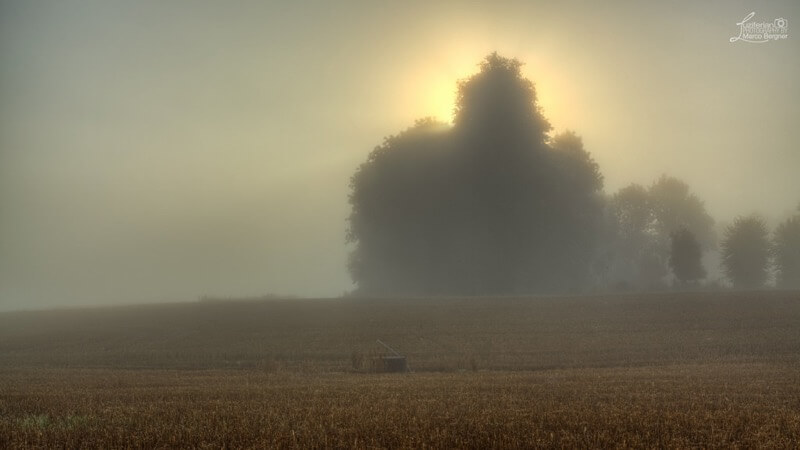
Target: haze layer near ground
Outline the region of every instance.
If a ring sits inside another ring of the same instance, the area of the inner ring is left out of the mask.
[[[681,363],[715,360],[800,361],[800,294],[793,292],[761,292],[719,293],[703,292],[562,297],[498,298],[343,299],[259,301],[205,301],[196,303],[4,313],[0,315],[0,367],[205,368],[209,369],[275,367],[285,370],[314,371],[350,371],[354,352],[365,356],[386,350],[375,342],[379,338],[407,356],[414,371],[446,371],[470,368],[497,370],[524,370],[569,367],[602,367]]]

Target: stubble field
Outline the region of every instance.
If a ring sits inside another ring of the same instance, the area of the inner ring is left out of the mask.
[[[800,294],[788,292],[688,293],[573,297],[251,301],[213,301],[184,304],[11,313],[0,314],[0,447],[66,447],[70,448],[239,447],[741,447],[796,448],[800,443]],[[375,374],[353,368],[380,353],[379,338],[407,355],[412,374]]]

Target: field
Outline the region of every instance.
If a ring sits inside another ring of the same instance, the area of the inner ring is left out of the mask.
[[[372,299],[209,301],[182,304],[0,313],[0,447],[436,447],[741,447],[796,448],[800,445],[800,294],[794,292],[731,292],[527,298]],[[356,368],[383,350],[374,340],[381,339],[407,355],[412,374],[375,374]]]

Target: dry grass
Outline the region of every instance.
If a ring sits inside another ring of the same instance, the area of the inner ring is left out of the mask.
[[[800,296],[795,293],[750,293],[523,299],[341,300],[210,303],[47,312],[0,314],[0,448],[53,447],[83,448],[234,447],[474,447],[728,447],[797,448],[800,444]],[[407,353],[415,374],[385,375],[354,373],[351,368],[354,353],[370,351],[378,337]]]

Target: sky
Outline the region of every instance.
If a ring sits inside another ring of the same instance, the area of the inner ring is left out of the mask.
[[[345,266],[348,250],[345,240],[349,178],[376,145],[427,115],[450,121],[457,81],[474,73],[480,60],[492,51],[524,61],[523,73],[535,83],[541,107],[556,131],[575,130],[601,167],[607,194],[633,182],[649,185],[663,172],[686,181],[722,227],[736,216],[758,212],[774,222],[790,214],[800,201],[800,3],[739,1],[685,2],[364,2],[44,1],[0,1],[0,310],[103,304],[194,300],[201,296],[242,297],[268,294],[324,297],[337,296],[353,288]],[[750,11],[756,21],[787,20],[788,38],[764,43],[730,42]]]

